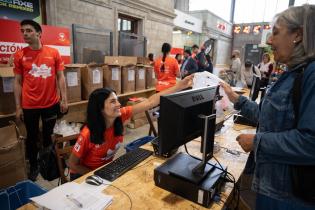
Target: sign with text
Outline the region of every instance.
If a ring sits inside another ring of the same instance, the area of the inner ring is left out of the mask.
[[[24,41],[20,31],[20,23],[16,21],[10,20],[0,19],[0,26],[3,30],[0,34],[0,64],[7,64],[10,57],[13,54],[17,51],[29,45],[24,42]],[[42,35],[41,40],[44,45],[54,48],[58,50],[65,64],[70,63],[70,49],[71,45],[70,40],[70,33],[68,28],[52,26],[42,25]]]
[[[39,23],[41,23],[42,17],[41,19],[40,0],[0,0],[0,18],[5,19],[12,19],[16,20],[31,19]]]

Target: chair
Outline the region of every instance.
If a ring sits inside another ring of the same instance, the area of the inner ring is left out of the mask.
[[[158,135],[158,132],[155,127],[153,121],[157,120],[158,116],[159,118],[159,112],[158,114],[159,108],[160,107],[157,107],[153,108],[147,111],[145,111],[146,116],[150,126],[149,130],[149,134],[148,135],[150,136],[152,132],[155,137],[159,136]]]
[[[60,175],[61,180],[61,184],[63,184],[69,181],[67,178],[66,174],[65,176],[65,171],[67,168],[69,169],[67,165],[68,160],[72,151],[73,146],[75,143],[79,135],[79,134],[72,135],[64,137],[60,136],[62,135],[53,134],[52,137],[52,141],[54,142],[55,146],[55,150],[57,159],[58,167]]]

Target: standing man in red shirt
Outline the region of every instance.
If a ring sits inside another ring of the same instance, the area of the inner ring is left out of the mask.
[[[24,40],[29,46],[24,48],[16,53],[14,57],[14,70],[15,76],[14,89],[16,105],[16,118],[23,121],[26,127],[27,133],[26,149],[30,164],[30,170],[29,179],[35,181],[39,171],[37,161],[38,150],[37,143],[39,140],[38,136],[39,132],[39,119],[42,119],[43,143],[44,148],[51,145],[51,135],[59,112],[64,113],[68,110],[65,80],[63,72],[64,66],[60,56],[57,50],[43,45],[40,40],[42,31],[41,26],[36,22],[32,20],[23,20],[20,24],[22,33]],[[62,97],[59,96],[57,86],[58,86]]]

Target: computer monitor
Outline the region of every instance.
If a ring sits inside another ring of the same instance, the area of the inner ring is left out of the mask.
[[[208,115],[215,114],[215,104],[218,91],[218,85],[204,88],[188,90],[172,94],[161,96],[159,113],[160,113],[158,124],[159,136],[159,151],[160,155],[168,153],[175,149],[200,136],[203,137],[204,125],[204,119],[200,118],[200,115]],[[212,155],[215,127],[215,117],[208,122],[208,138],[206,151]]]
[[[253,77],[252,86],[250,91],[249,98],[250,100],[255,101],[257,99],[260,89],[260,77],[256,75],[253,75]]]
[[[182,164],[195,167],[188,170],[186,167],[175,167],[170,170],[170,173],[181,177],[196,183],[200,182],[210,171],[212,167],[206,166],[208,161],[213,155],[213,151],[215,128],[216,114],[215,105],[219,91],[218,86],[211,86],[209,87],[183,91],[178,93],[162,96],[160,100],[160,114],[158,123],[159,137],[158,147],[160,155],[164,155],[194,139],[200,136],[202,137],[201,148],[203,155],[202,161],[197,161],[193,159],[187,159]],[[209,118],[205,119],[206,115]]]

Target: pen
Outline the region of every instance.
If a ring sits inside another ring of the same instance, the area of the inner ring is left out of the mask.
[[[78,207],[81,208],[83,207],[83,204],[78,201],[78,200],[74,198],[70,195],[66,195],[66,198],[70,200],[72,202]]]

